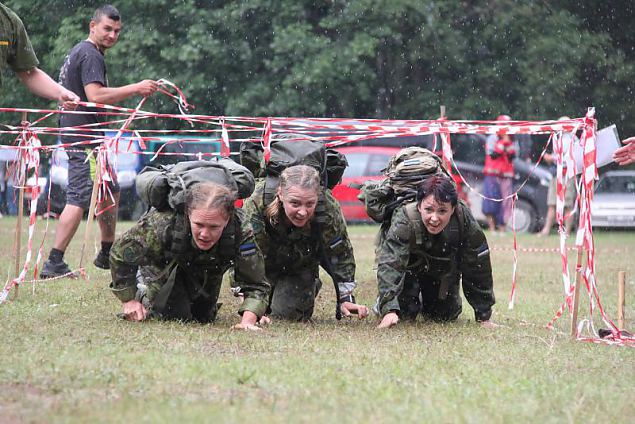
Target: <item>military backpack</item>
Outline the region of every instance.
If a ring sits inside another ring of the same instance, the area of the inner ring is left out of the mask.
[[[241,199],[248,198],[255,189],[255,179],[248,169],[228,158],[219,158],[209,161],[186,161],[171,165],[162,165],[158,167],[147,166],[139,174],[136,179],[136,189],[140,198],[148,207],[163,211],[173,210],[179,213],[175,214],[174,229],[171,235],[171,245],[170,252],[173,257],[178,259],[188,252],[191,241],[189,221],[185,215],[185,192],[196,183],[205,182],[213,182],[229,188]],[[227,227],[230,231],[224,231],[219,243],[219,249],[222,257],[233,258],[239,223],[232,217]]]
[[[423,181],[433,175],[443,174],[449,176],[439,157],[427,149],[415,146],[402,149],[391,158],[383,172],[386,178],[380,181],[366,181],[360,187],[359,199],[364,203],[367,214],[374,220],[379,223],[389,222],[395,209],[401,205],[415,200],[418,188]]]

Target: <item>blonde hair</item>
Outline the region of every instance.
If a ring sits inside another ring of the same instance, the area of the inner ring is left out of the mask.
[[[315,190],[318,195],[320,190],[320,177],[318,171],[312,167],[305,165],[297,165],[286,168],[280,175],[279,180],[278,190],[286,193],[289,187],[297,187],[308,190]],[[276,225],[280,220],[281,214],[284,213],[281,200],[277,194],[272,202],[266,206],[265,212],[265,216],[272,225]]]
[[[222,185],[212,182],[199,182],[187,190],[185,201],[186,213],[189,214],[192,210],[199,209],[221,209],[224,213],[226,217],[230,217],[234,211],[234,203],[236,199],[236,194],[228,188]]]

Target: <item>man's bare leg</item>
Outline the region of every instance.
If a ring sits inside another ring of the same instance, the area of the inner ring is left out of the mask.
[[[84,211],[81,207],[67,204],[61,214],[56,230],[54,243],[50,253],[48,259],[44,264],[40,274],[40,278],[52,278],[64,275],[67,275],[72,278],[76,278],[76,275],[71,274],[71,270],[63,260],[63,257],[66,250],[76,232],[83,217]]]
[[[55,238],[53,247],[63,252],[65,252],[76,232],[80,224],[84,214],[84,209],[78,206],[66,204],[60,216],[58,224],[56,228]]]
[[[109,253],[115,238],[117,217],[119,201],[120,198],[119,193],[113,195],[114,199],[107,199],[99,208],[104,211],[98,215],[97,219],[99,224],[101,237],[101,248],[93,263],[97,267],[103,269],[109,269]]]

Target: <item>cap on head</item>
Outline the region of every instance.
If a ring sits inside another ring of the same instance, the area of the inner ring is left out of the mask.
[[[498,121],[510,121],[513,119],[508,115],[501,114],[495,119]]]

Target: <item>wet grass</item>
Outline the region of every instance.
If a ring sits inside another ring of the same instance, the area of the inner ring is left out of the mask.
[[[444,325],[419,322],[384,331],[375,330],[376,320],[335,322],[332,289],[328,282],[320,295],[313,324],[275,323],[260,335],[228,330],[236,320],[237,302],[226,289],[222,291],[223,306],[214,325],[149,322],[137,325],[116,319],[120,304],[108,291],[109,273],[87,266],[90,280],[67,280],[23,285],[16,300],[0,306],[2,329],[0,380],[0,422],[213,422],[330,422],[343,420],[357,422],[624,422],[635,415],[635,349],[604,346],[572,341],[568,334],[568,318],[563,317],[552,331],[544,329],[562,300],[559,254],[552,253],[520,253],[517,307],[507,310],[513,252],[506,250],[493,250],[497,303],[493,319],[505,326],[493,331],[477,327],[468,304],[458,322]],[[627,328],[635,328],[635,267],[632,260],[635,243],[634,233],[596,233],[598,274],[603,302],[610,316],[615,317],[618,270],[627,270]],[[372,262],[375,226],[355,226],[350,228],[358,262],[358,300],[370,306],[377,295]],[[0,219],[2,269],[5,274],[12,268],[11,248],[15,219]],[[520,247],[557,247],[556,236],[544,239],[528,235],[519,237]],[[70,265],[78,265],[82,232],[78,234],[67,255]],[[512,238],[508,235],[489,237],[493,248],[511,248]],[[86,262],[91,263],[94,247],[91,242]],[[586,316],[587,304],[583,303],[581,314]],[[47,253],[51,237],[50,233],[44,248]]]

